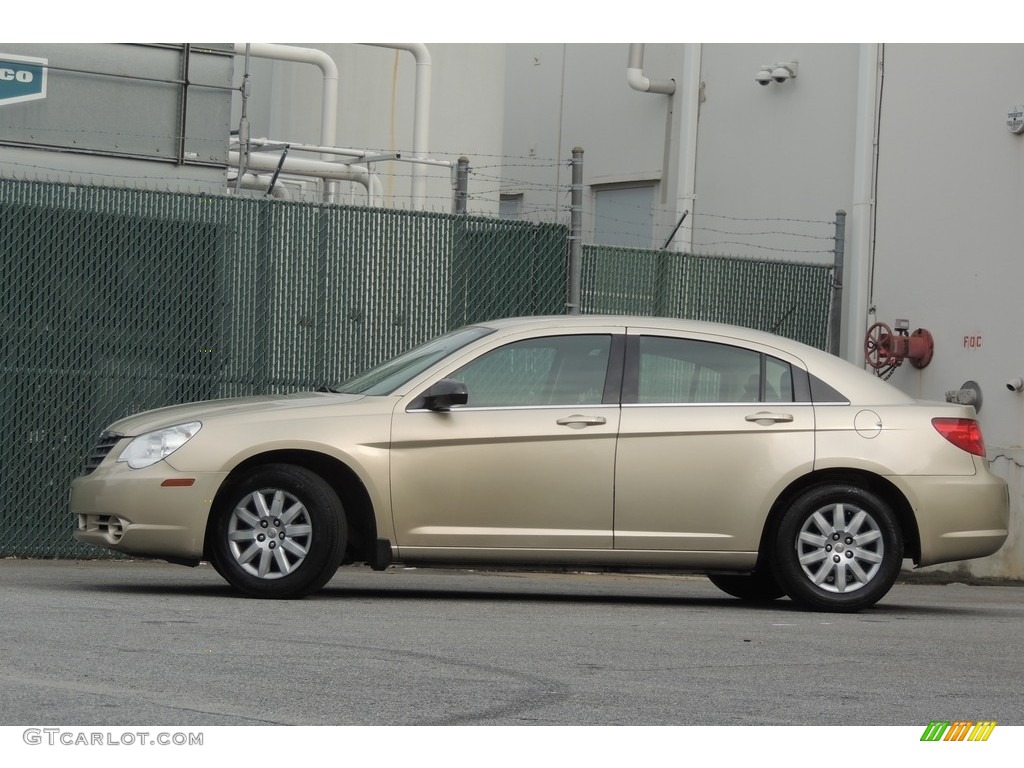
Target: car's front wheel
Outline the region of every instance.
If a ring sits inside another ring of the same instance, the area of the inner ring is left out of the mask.
[[[253,469],[237,483],[215,514],[211,548],[215,568],[233,587],[249,596],[268,598],[298,598],[319,590],[334,575],[344,553],[347,531],[344,510],[334,490],[318,475],[302,467],[286,464],[270,464]]]
[[[874,492],[852,484],[830,483],[807,490],[793,502],[783,516],[776,535],[773,563],[776,577],[780,585],[793,600],[816,610],[831,611],[855,611],[873,605],[887,593],[897,578],[903,557],[903,537],[896,517],[887,502]]]

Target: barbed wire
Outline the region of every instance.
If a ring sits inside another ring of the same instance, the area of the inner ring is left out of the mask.
[[[547,172],[566,163],[553,158],[539,158],[514,155],[484,155],[491,162],[481,165],[469,165],[467,212],[473,215],[497,216],[519,220],[534,219],[567,223],[571,212],[571,189],[569,184],[516,176],[523,171]],[[835,221],[794,216],[741,216],[723,212],[695,210],[679,229],[705,249],[730,247],[780,254],[831,254],[832,248],[807,248],[784,244],[786,240],[833,242],[834,232],[799,231],[792,224],[815,228],[833,227]],[[76,177],[114,186],[143,183],[147,188],[181,189],[184,183],[209,194],[209,187],[218,183],[216,179],[189,178],[180,174],[153,174],[154,164],[167,164],[169,157],[116,155],[123,164],[118,170],[80,169],[72,171],[63,165],[7,159],[1,165],[26,175],[41,174],[51,181],[73,173]],[[599,214],[589,205],[582,211],[585,230],[593,232],[600,226],[604,238],[636,238],[637,223],[649,218],[652,242],[663,242],[677,226],[677,211],[667,206],[619,205],[620,215]],[[413,203],[404,192],[396,193],[392,187],[412,182],[413,165],[390,161],[388,167],[377,172],[388,190],[373,200],[374,207],[452,213],[454,189],[443,194],[429,194]],[[316,180],[295,177],[284,173],[278,181],[286,188],[290,201],[322,204],[322,189]],[[366,205],[371,199],[358,182],[344,180],[334,182],[339,193],[333,202],[345,205]],[[758,226],[751,232],[740,227],[717,227],[704,224],[709,220]],[[451,177],[451,168],[428,166],[427,177]],[[145,171],[133,173],[125,163],[149,161]],[[511,194],[519,196],[514,211],[502,206]],[[252,198],[267,193],[256,189],[239,193]],[[42,148],[19,146],[41,158]],[[224,184],[231,186],[233,169],[228,166]],[[215,165],[199,162],[186,165],[210,169]],[[121,132],[108,132],[106,136],[143,136]],[[149,139],[168,137],[155,134],[145,134]],[[98,132],[66,131],[81,135]]]

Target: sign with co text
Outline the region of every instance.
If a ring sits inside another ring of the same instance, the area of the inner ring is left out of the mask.
[[[47,59],[0,53],[0,107],[10,104],[46,98]]]

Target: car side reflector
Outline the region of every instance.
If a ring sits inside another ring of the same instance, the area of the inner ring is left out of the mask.
[[[980,427],[975,420],[960,418],[932,418],[932,424],[939,433],[950,442],[962,450],[981,457],[986,457],[984,442]]]
[[[188,487],[194,485],[195,479],[191,478],[173,478],[164,480],[161,484],[161,487]]]

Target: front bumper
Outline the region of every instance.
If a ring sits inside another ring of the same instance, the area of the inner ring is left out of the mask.
[[[189,562],[202,559],[206,526],[215,495],[227,473],[180,473],[163,461],[145,469],[133,470],[123,464],[107,461],[91,474],[76,478],[71,484],[70,509],[75,516],[74,540],[131,555]]]

